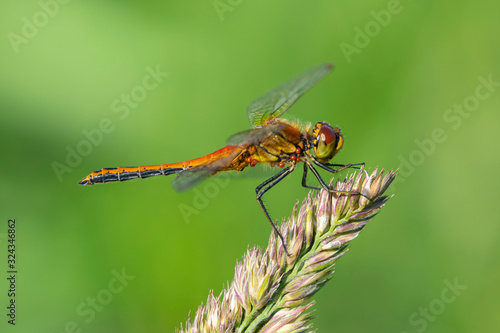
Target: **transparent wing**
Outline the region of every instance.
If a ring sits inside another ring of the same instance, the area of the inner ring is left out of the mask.
[[[228,138],[227,144],[230,146],[244,146],[257,145],[262,142],[267,138],[272,135],[281,131],[286,125],[280,123],[276,123],[263,127],[255,128],[237,133]]]
[[[257,145],[273,135],[282,131],[287,125],[280,122],[277,122],[261,128],[256,128],[241,132],[235,134],[228,139],[228,144],[225,148],[228,152],[223,156],[215,155],[217,156],[209,157],[204,162],[199,165],[190,168],[177,174],[176,178],[172,182],[174,188],[179,191],[184,191],[191,188],[200,182],[222,171],[227,171],[232,170],[232,163],[248,146]]]
[[[207,162],[190,168],[177,174],[176,178],[172,182],[173,187],[178,191],[185,191],[193,187],[202,181],[222,171],[231,170],[230,168],[231,162],[241,154],[242,150],[235,146],[224,158],[215,158],[211,160],[207,160]]]
[[[214,175],[210,169],[206,167],[202,167],[198,166],[199,167],[194,167],[182,172],[177,174],[176,179],[172,180],[172,184],[175,189],[180,192],[186,191],[190,189],[202,181]]]
[[[284,113],[307,91],[328,73],[334,67],[330,64],[324,64],[312,68],[299,76],[270,91],[263,96],[255,100],[248,105],[247,111],[250,122],[253,127],[259,127],[264,125],[273,119],[280,117]]]

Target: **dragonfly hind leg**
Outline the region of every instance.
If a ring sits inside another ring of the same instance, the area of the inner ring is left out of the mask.
[[[272,220],[262,200],[262,196],[269,190],[291,173],[295,168],[295,163],[288,168],[281,171],[275,175],[265,181],[259,185],[256,189],[257,200],[261,208],[264,212],[268,220],[279,237],[283,245],[285,251],[288,256],[290,255],[287,249],[287,247],[283,237],[279,231],[276,225]]]

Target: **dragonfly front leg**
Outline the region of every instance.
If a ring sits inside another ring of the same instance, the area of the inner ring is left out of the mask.
[[[304,168],[302,180],[302,186],[309,189],[318,190],[324,189],[328,191],[331,191],[326,183],[322,178],[314,167],[310,162],[306,161],[304,163]],[[308,169],[310,169],[313,173],[322,186],[320,187],[316,187],[308,185],[307,184],[307,179]],[[337,171],[332,171],[335,172]]]
[[[304,167],[302,179],[302,185],[304,188],[316,190],[320,190],[323,189],[319,187],[315,187],[313,186],[307,185],[307,178],[308,170],[310,166],[306,163],[304,163]],[[327,188],[326,188],[327,190],[329,189]]]
[[[365,164],[363,161],[362,163],[348,164],[347,165],[343,164],[335,164],[325,163],[326,166],[331,167],[340,167],[342,168],[338,170],[342,170],[347,168],[360,169],[360,167],[364,167],[365,165]]]
[[[362,196],[369,200],[373,200],[360,192],[346,191],[334,190],[330,189],[326,182],[322,178],[318,172],[311,163],[305,160],[304,167],[304,171],[302,179],[302,186],[306,188],[318,190],[324,189],[332,193],[354,194]],[[311,171],[322,186],[321,188],[317,187],[309,186],[306,182],[308,169],[312,170]],[[351,167],[354,165],[350,164],[348,165],[344,165],[343,168],[337,169],[338,170],[331,169],[325,166],[321,166],[326,170],[335,173]]]
[[[279,231],[276,225],[272,220],[262,200],[262,196],[270,189],[282,180],[291,173],[294,169],[296,164],[294,163],[288,168],[281,171],[272,177],[268,179],[262,183],[256,188],[256,192],[257,200],[261,208],[264,212],[268,220],[271,224],[274,230],[280,238],[283,245],[285,251],[288,256],[289,254],[283,237]]]
[[[313,159],[312,162],[323,169],[332,173],[335,173],[349,168],[358,169],[361,167],[359,166],[364,166],[365,164],[366,163],[346,164],[347,165],[341,164],[336,164],[322,163]],[[331,167],[341,167],[338,169],[334,169]]]

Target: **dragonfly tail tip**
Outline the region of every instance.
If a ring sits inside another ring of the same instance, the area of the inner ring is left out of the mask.
[[[83,179],[79,181],[78,182],[79,185],[83,185],[84,186],[89,184],[89,183],[87,179]]]

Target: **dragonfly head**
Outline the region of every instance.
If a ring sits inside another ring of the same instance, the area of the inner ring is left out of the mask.
[[[313,147],[316,158],[321,162],[326,163],[333,158],[338,151],[342,148],[343,142],[343,138],[338,127],[333,128],[329,123],[325,122],[318,122],[314,127],[312,131]]]

